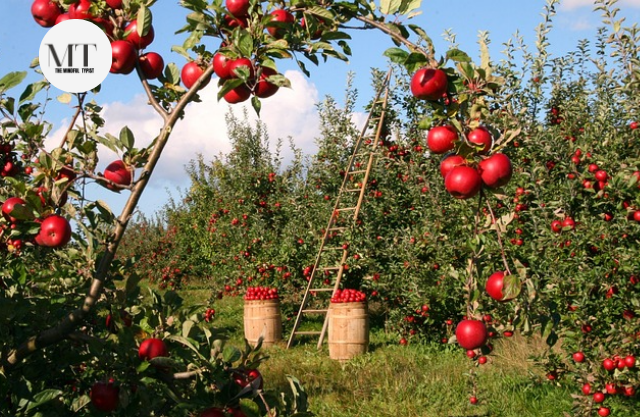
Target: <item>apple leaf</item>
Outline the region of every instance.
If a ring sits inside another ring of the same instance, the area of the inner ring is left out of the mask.
[[[69,104],[71,101],[72,95],[69,93],[63,93],[57,97],[58,102],[59,102],[63,104]]]
[[[56,389],[47,389],[35,394],[32,401],[30,401],[26,409],[28,411],[29,411],[46,403],[56,399],[63,395],[63,391]]]
[[[350,40],[352,36],[344,32],[335,31],[337,32],[328,31],[323,34],[321,38],[323,41],[338,40]]]
[[[223,360],[228,363],[232,363],[235,362],[241,358],[241,354],[240,350],[235,347],[231,346],[225,346],[223,352],[222,351],[223,356]]]
[[[135,141],[133,132],[126,126],[121,129],[119,136],[119,140],[122,145],[126,150],[130,150],[134,145]]]
[[[20,84],[25,78],[27,74],[26,70],[19,72],[11,72],[6,75],[0,79],[0,94]]]
[[[260,115],[261,106],[261,102],[259,98],[257,96],[253,96],[251,100],[251,103],[255,111],[258,116]]]
[[[147,35],[151,27],[152,21],[152,14],[150,10],[146,7],[143,4],[138,11],[137,16],[136,26],[138,34],[141,37]]]
[[[327,9],[323,7],[318,6],[314,6],[307,9],[306,8],[305,13],[308,13],[321,18],[326,21],[323,23],[330,23],[333,21],[334,17],[332,13]]]
[[[391,47],[384,51],[383,55],[389,58],[393,62],[398,64],[403,65],[409,56],[409,53],[403,49],[398,47]]]
[[[22,94],[19,99],[19,103],[23,103],[24,101],[31,100],[36,97],[34,96],[45,87],[49,85],[49,83],[45,81],[40,81],[28,85]]]
[[[397,13],[402,3],[402,0],[381,0],[380,5],[380,13],[388,15]]]
[[[167,83],[173,85],[178,85],[180,82],[180,70],[175,63],[169,63],[166,67],[162,76],[162,80],[163,84]]]
[[[237,79],[229,79],[225,80],[218,92],[217,96],[218,100],[222,99],[223,96],[233,89],[243,84],[244,82],[240,79],[235,78]]]
[[[446,58],[452,60],[456,62],[462,62],[467,63],[472,61],[470,57],[464,52],[458,49],[449,49],[446,54]]]
[[[234,44],[238,49],[240,55],[248,57],[252,56],[254,46],[253,39],[249,31],[245,30],[238,30],[234,32]]]
[[[400,5],[399,8],[399,13],[403,15],[406,15],[421,7],[422,0],[402,0]]]

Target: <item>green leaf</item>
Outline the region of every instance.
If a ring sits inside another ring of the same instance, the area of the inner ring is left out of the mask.
[[[396,47],[392,47],[384,51],[383,55],[389,58],[393,62],[399,64],[403,66],[410,53],[401,48]]]
[[[137,16],[137,26],[136,26],[138,34],[141,37],[147,35],[151,27],[152,23],[152,14],[150,10],[146,7],[143,4],[138,11]]]
[[[233,89],[243,84],[243,80],[239,79],[235,78],[237,79],[229,79],[225,80],[218,92],[218,100],[222,99],[223,96]]]
[[[29,411],[37,407],[53,400],[63,395],[63,391],[55,389],[48,389],[37,393],[33,397],[33,401],[29,402],[27,409]]]
[[[397,13],[399,9],[402,2],[402,0],[381,0],[380,5],[380,11],[382,14],[386,14],[388,15]]]
[[[167,339],[177,342],[187,347],[193,351],[197,354],[199,358],[205,360],[205,359],[194,344],[192,343],[185,337],[180,336],[176,335],[170,335]]]
[[[172,85],[178,85],[180,82],[180,70],[175,63],[169,63],[166,67],[164,71],[163,77],[164,79],[160,82],[165,82]]]
[[[134,137],[133,132],[126,126],[121,129],[119,136],[119,139],[122,145],[125,149],[130,150],[134,145],[135,140]]]
[[[35,98],[36,94],[44,88],[50,84],[45,81],[40,81],[28,85],[25,90],[22,94],[19,99],[19,103]]]
[[[406,15],[420,8],[422,1],[423,0],[402,0],[399,9],[399,13],[403,15]]]
[[[255,111],[258,116],[260,115],[261,106],[261,102],[259,98],[257,96],[253,96],[251,100],[251,103]]]
[[[452,50],[448,50],[446,54],[446,58],[452,60],[456,62],[470,62],[472,61],[470,57],[464,52],[460,50],[456,49],[450,49]]]
[[[237,37],[234,43],[238,49],[239,53],[243,56],[251,56],[254,48],[253,39],[249,31],[245,30],[237,30]]]
[[[185,338],[189,337],[189,334],[195,323],[191,320],[185,320],[182,325],[182,336]]]
[[[11,72],[6,75],[0,79],[0,93],[4,92],[18,85],[25,79],[27,75],[27,71],[23,71],[19,72]]]
[[[232,363],[237,361],[241,358],[241,354],[240,350],[235,347],[231,346],[225,346],[223,352],[223,360],[228,363]]]

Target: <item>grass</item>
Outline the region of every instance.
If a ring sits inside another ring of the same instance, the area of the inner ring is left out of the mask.
[[[543,342],[517,337],[497,341],[488,364],[476,368],[457,346],[442,346],[414,343],[404,346],[397,345],[396,335],[386,335],[383,330],[373,329],[370,335],[371,340],[369,352],[344,363],[330,360],[326,344],[319,352],[315,342],[300,343],[287,350],[284,343],[264,350],[270,357],[260,368],[265,380],[265,388],[277,392],[288,391],[287,373],[296,376],[302,383],[309,397],[311,411],[322,417],[407,417],[426,416],[449,417],[493,416],[508,417],[560,416],[571,411],[571,393],[564,387],[553,385],[528,359],[529,355],[544,349]],[[242,324],[243,305],[241,297],[215,300],[216,326],[227,329],[230,343],[240,346],[244,344]],[[185,299],[201,302],[207,299],[209,292],[204,289],[192,288],[180,292]],[[474,374],[479,402],[476,406],[469,403],[473,390],[470,373]],[[289,334],[285,328],[285,339]]]

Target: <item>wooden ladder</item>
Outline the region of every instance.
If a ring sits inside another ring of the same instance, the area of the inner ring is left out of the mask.
[[[388,101],[390,79],[392,71],[390,70],[387,74],[383,83],[376,95],[364,126],[357,139],[344,176],[335,204],[324,232],[308,283],[286,347],[291,347],[296,336],[301,335],[319,335],[318,349],[321,349],[328,326],[328,308],[316,309],[307,308],[311,295],[331,292],[331,296],[339,289],[349,251],[348,245],[336,246],[329,246],[330,241],[342,235],[356,224],[365,195],[370,173],[377,154],[376,151],[383,131],[384,119]],[[325,316],[322,331],[298,331],[303,317],[308,314],[320,314]],[[322,286],[317,284],[318,280],[322,285],[325,274],[336,272],[335,283],[331,286]],[[329,266],[325,265],[323,255],[330,252],[338,262]],[[350,227],[340,226],[339,222],[345,214],[349,215],[352,221]],[[369,127],[374,124],[376,129],[371,134]]]

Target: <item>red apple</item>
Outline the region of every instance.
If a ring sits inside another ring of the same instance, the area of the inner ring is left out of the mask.
[[[515,298],[515,295],[507,298],[503,293],[505,272],[501,271],[497,271],[492,274],[488,279],[485,285],[485,289],[488,295],[492,298],[496,300],[501,302],[505,302]]]
[[[592,386],[588,383],[584,383],[582,387],[582,391],[584,395],[590,395],[592,391]]]
[[[251,90],[244,84],[242,84],[237,87],[233,89],[228,92],[223,96],[224,100],[231,104],[234,104],[246,101],[251,95]]]
[[[150,360],[157,357],[168,357],[168,350],[165,343],[161,339],[155,338],[144,339],[139,348],[138,355],[141,360]]]
[[[566,217],[561,223],[563,228],[569,228],[570,230],[574,230],[576,224],[573,218],[569,217]]]
[[[479,320],[466,319],[461,321],[457,326],[455,332],[457,341],[460,346],[465,349],[470,350],[476,349],[484,346],[487,340],[487,330],[485,324]]]
[[[64,246],[71,240],[72,230],[69,221],[65,218],[59,215],[53,214],[42,220],[39,233],[35,238],[35,242],[39,245],[54,248],[59,248]]]
[[[238,58],[228,62],[226,66],[229,72],[229,78],[237,78],[236,69],[242,68],[244,67],[249,73],[249,79],[255,77],[255,73],[252,61],[248,58]]]
[[[105,412],[112,412],[118,407],[119,397],[119,388],[110,383],[98,382],[91,387],[90,396],[91,402],[96,409]]]
[[[471,143],[482,146],[482,147],[478,152],[483,154],[488,152],[491,148],[493,143],[493,139],[491,134],[486,127],[480,126],[468,133],[467,138]]]
[[[40,25],[44,27],[51,27],[55,25],[58,18],[62,13],[62,11],[57,3],[55,3],[49,0],[35,0],[32,4],[31,9],[31,13],[35,21]]]
[[[432,101],[440,99],[447,92],[447,77],[445,72],[441,69],[427,68],[420,68],[413,76],[410,85],[410,89],[413,95],[414,96],[419,99]]]
[[[602,365],[604,369],[610,372],[614,371],[616,367],[616,363],[611,359],[609,358],[607,358],[603,360]]]
[[[226,0],[225,3],[227,9],[233,16],[238,17],[243,17],[248,15],[248,11],[250,6],[250,0]]]
[[[78,2],[70,5],[68,9],[69,14],[71,19],[93,19],[94,17],[90,12],[90,10],[92,3],[90,0],[79,0]]]
[[[512,176],[512,165],[509,157],[501,153],[496,153],[483,160],[478,164],[478,170],[482,180],[485,185],[491,188],[497,188],[506,185],[510,180]]]
[[[600,417],[608,417],[610,414],[611,413],[609,408],[607,407],[599,407],[597,412]]]
[[[142,35],[138,32],[137,21],[138,20],[134,20],[127,25],[124,30],[126,35],[125,40],[133,44],[137,49],[143,49],[150,45],[153,42],[155,35],[153,26],[149,26],[148,30],[146,34]]]
[[[128,74],[132,72],[135,67],[137,56],[137,52],[134,46],[130,43],[124,40],[116,40],[111,43],[112,53],[112,64],[110,70],[111,73],[124,74]]]
[[[275,75],[278,73],[271,68],[263,67],[258,81],[255,87],[253,92],[257,97],[262,98],[267,98],[272,96],[278,91],[279,87],[272,83],[267,80],[269,76]]]
[[[466,165],[466,159],[460,155],[456,154],[451,154],[446,156],[441,160],[440,167],[440,172],[443,178],[446,178],[447,174],[456,166]]]
[[[552,231],[556,233],[560,233],[562,230],[562,222],[558,220],[553,220],[551,223],[551,227]]]
[[[191,88],[202,75],[204,72],[203,68],[200,67],[197,62],[191,61],[186,64],[182,69],[181,74],[181,78],[183,83],[187,89],[191,89]],[[204,88],[209,82],[211,78],[208,78],[202,82],[200,88]]]
[[[113,9],[121,9],[123,4],[122,1],[123,0],[106,0],[107,5],[111,7]]]
[[[229,70],[229,64],[232,60],[223,54],[219,52],[214,54],[212,65],[214,69],[214,73],[219,77],[223,79],[231,78],[231,74]]]
[[[26,201],[19,197],[9,197],[2,205],[2,213],[5,219],[11,223],[15,223],[20,220],[10,215],[14,209],[16,205],[26,205]]]
[[[458,139],[458,133],[455,128],[449,125],[445,125],[441,126],[437,126],[430,129],[427,135],[427,144],[431,153],[438,154],[442,154],[454,149],[455,143]]]
[[[122,160],[116,160],[109,164],[104,171],[103,175],[106,179],[111,181],[116,184],[123,186],[129,186],[132,181],[132,174],[130,169],[125,164]],[[106,187],[112,188],[110,183]]]
[[[62,22],[69,20],[71,20],[69,13],[61,13],[57,18],[55,24],[56,25]]]
[[[164,61],[161,55],[157,53],[153,52],[149,52],[142,55],[138,57],[140,68],[145,78],[150,79],[155,79],[159,77],[162,73],[164,69]]]
[[[472,167],[460,165],[452,168],[445,178],[445,188],[452,196],[458,199],[466,199],[474,197],[479,192],[482,185],[482,181],[479,173]]]
[[[283,9],[276,9],[270,13],[269,25],[267,28],[268,33],[272,36],[278,39],[283,38],[286,33],[294,22],[295,20],[294,16],[288,11]],[[276,25],[271,25],[272,23],[276,23]]]
[[[585,356],[583,352],[579,351],[580,352],[575,352],[572,356],[573,360],[578,363],[580,363],[584,362],[585,358]]]

